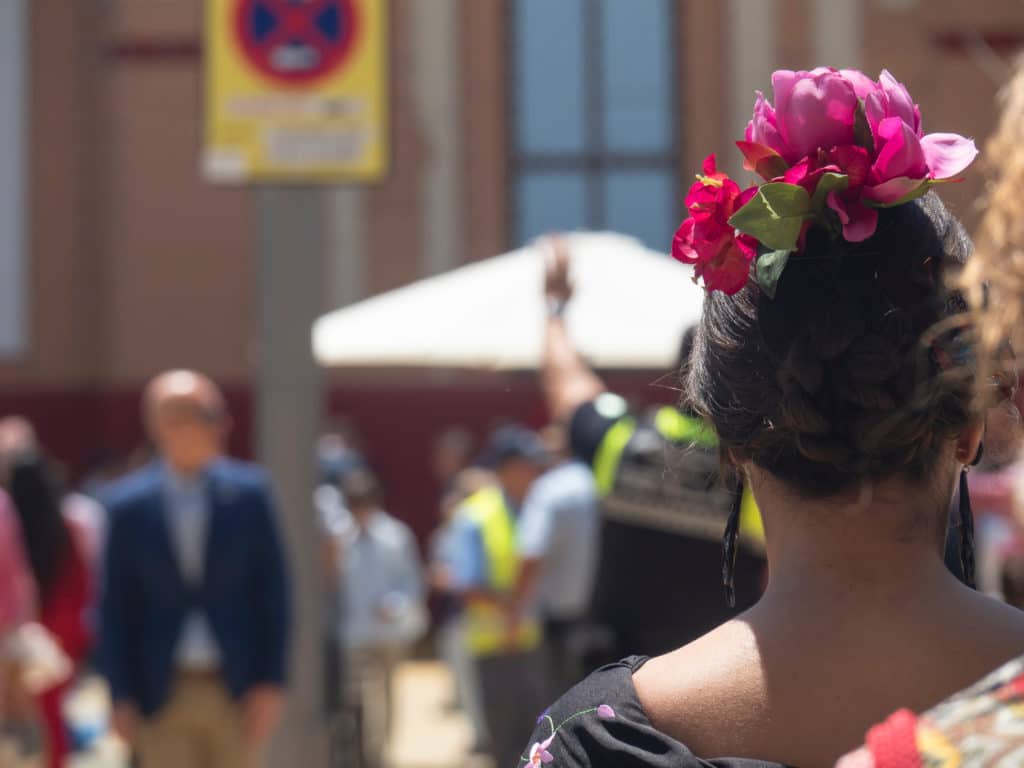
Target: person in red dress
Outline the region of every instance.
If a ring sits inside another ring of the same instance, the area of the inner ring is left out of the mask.
[[[84,533],[63,514],[61,497],[49,462],[39,447],[30,423],[17,417],[0,420],[0,480],[10,495],[18,515],[37,595],[38,621],[55,639],[76,668],[87,655],[93,644],[87,616],[93,592],[92,580],[85,553]],[[70,750],[70,742],[62,712],[62,702],[73,680],[73,676],[41,692],[37,701],[46,732],[49,768],[62,767]]]

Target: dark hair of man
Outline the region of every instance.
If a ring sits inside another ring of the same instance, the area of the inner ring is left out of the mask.
[[[346,501],[349,506],[370,506],[378,504],[380,500],[380,486],[376,475],[369,469],[361,468],[348,473],[342,480],[341,489]]]
[[[790,259],[772,300],[751,282],[737,296],[709,293],[684,382],[684,401],[714,425],[724,454],[738,462],[751,461],[805,495],[822,497],[855,487],[860,481],[900,474],[919,480],[930,475],[942,445],[971,421],[970,343],[956,321],[967,310],[964,300],[949,284],[969,254],[970,242],[961,225],[932,192],[921,199],[880,211],[877,232],[864,242],[852,243],[817,228],[809,230],[804,250]]]

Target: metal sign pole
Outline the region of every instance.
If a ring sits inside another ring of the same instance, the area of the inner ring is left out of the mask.
[[[257,411],[259,457],[273,477],[278,495],[282,529],[288,543],[293,602],[292,663],[285,718],[271,747],[267,765],[318,766],[326,764],[326,727],[323,711],[323,664],[321,610],[322,581],[319,535],[312,499],[315,480],[314,445],[319,431],[323,399],[322,377],[311,355],[310,330],[321,304],[323,261],[323,199],[320,187],[255,187],[258,224],[257,252],[259,309]]]

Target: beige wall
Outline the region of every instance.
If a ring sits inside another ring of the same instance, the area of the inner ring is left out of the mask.
[[[105,241],[108,264],[109,318],[106,328],[107,365],[102,375],[109,382],[132,381],[172,364],[197,367],[223,379],[247,378],[250,367],[248,348],[255,322],[251,202],[247,190],[206,184],[198,177],[200,84],[197,60],[157,61],[138,66],[120,58],[110,65],[109,227]]]
[[[471,261],[501,252],[508,246],[506,188],[507,181],[506,72],[504,28],[506,8],[502,0],[480,0],[474,3],[463,3],[461,26],[461,64],[463,68],[463,117],[465,141],[464,181],[463,185],[466,229],[466,244],[463,251]]]
[[[895,4],[875,0],[869,3],[864,38],[864,66],[870,72],[885,67],[907,84],[922,109],[925,131],[957,132],[975,138],[981,147],[993,124],[995,95],[1000,85],[986,69],[983,60],[969,54],[965,48],[951,49],[938,43],[941,38],[977,31],[981,34],[1017,33],[1024,44],[1024,6],[1017,0],[917,0]],[[977,220],[976,202],[983,188],[983,176],[978,164],[968,171],[966,182],[941,189],[942,197],[971,229]],[[1005,57],[989,62],[997,67],[1010,60]],[[887,10],[887,6],[895,6],[904,10]]]
[[[58,0],[41,0],[32,4],[32,132],[33,136],[31,352],[21,361],[0,366],[0,387],[7,390],[131,386],[168,364],[196,366],[228,382],[248,379],[248,347],[253,325],[250,220],[247,191],[207,185],[198,178],[200,78],[198,48],[199,0],[144,0],[66,4]]]
[[[207,184],[198,175],[200,143],[201,61],[198,52],[201,7],[198,0],[120,0],[111,10],[106,75],[109,102],[107,163],[104,169],[109,199],[103,257],[107,260],[108,317],[105,327],[105,364],[101,379],[112,384],[137,381],[168,365],[198,367],[223,380],[245,380],[250,373],[249,345],[255,323],[253,300],[252,218],[248,190]]]
[[[69,11],[64,3],[46,2],[31,4],[30,61],[31,75],[29,108],[31,115],[30,141],[31,207],[29,278],[32,294],[29,303],[29,349],[21,359],[0,363],[0,387],[9,389],[30,386],[53,389],[87,376],[95,341],[90,324],[81,320],[88,312],[92,269],[86,244],[90,239],[90,223],[85,219],[89,191],[83,181],[92,161],[78,141],[78,136],[89,128],[90,106],[81,96],[88,88],[88,76],[81,64],[85,52],[81,40],[88,35],[88,15]]]

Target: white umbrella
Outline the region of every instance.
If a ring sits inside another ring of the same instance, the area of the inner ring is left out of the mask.
[[[338,367],[450,367],[484,369],[533,369],[540,365],[545,310],[542,295],[544,246],[535,244],[399,288],[327,314],[317,320],[313,328],[313,349],[319,364]],[[704,291],[692,282],[692,269],[647,248],[634,239],[611,233],[577,233],[569,236],[575,294],[565,316],[569,332],[583,355],[596,367],[620,369],[665,369],[675,362],[683,330],[700,318]]]

